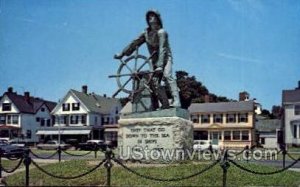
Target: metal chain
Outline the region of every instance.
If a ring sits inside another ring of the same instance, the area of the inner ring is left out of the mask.
[[[7,173],[12,173],[18,169],[22,163],[23,159],[24,158],[21,158],[17,165],[12,169],[11,170],[7,169],[6,169],[1,165],[2,170],[6,172]]]
[[[270,175],[280,173],[294,166],[299,160],[294,161],[292,164],[286,167],[279,170],[278,170],[271,172],[260,172],[251,170],[237,163],[232,160],[229,160],[229,162],[230,162],[240,169],[248,172],[253,174],[264,175]]]
[[[300,160],[300,156],[298,159],[296,159],[294,157],[289,154],[291,153],[286,152],[287,156],[293,160],[295,161]]]
[[[167,179],[161,178],[157,178],[138,173],[138,172],[131,169],[125,165],[119,160],[114,158],[113,160],[118,164],[130,172],[136,175],[149,180],[160,181],[165,182],[170,181],[168,182],[174,181],[178,181],[188,179],[194,177],[203,173],[209,170],[215,166],[220,160],[221,159],[219,159],[207,167],[191,175],[177,178],[171,178]]]
[[[39,170],[48,175],[55,178],[62,179],[74,179],[82,177],[88,174],[89,174],[94,171],[102,165],[106,160],[105,158],[104,160],[103,160],[97,165],[96,166],[85,173],[74,176],[70,177],[72,176],[68,177],[58,176],[51,173],[47,171],[41,167],[35,162],[32,160],[33,165],[39,169]]]
[[[14,158],[12,157],[8,157],[10,156],[6,157],[5,158],[12,161],[19,160],[21,158],[23,158],[23,156]]]
[[[235,154],[234,156],[238,156],[243,153],[246,149],[244,148],[243,150]]]
[[[70,153],[66,152],[68,151],[63,150],[61,151],[68,155],[73,156],[85,156],[91,153],[92,152],[94,151],[89,151],[88,153],[80,154],[82,155]]]
[[[57,151],[51,155],[46,157],[43,157],[36,154],[31,150],[30,149],[31,154],[35,157],[36,157],[40,159],[48,159],[53,157],[59,152]]]

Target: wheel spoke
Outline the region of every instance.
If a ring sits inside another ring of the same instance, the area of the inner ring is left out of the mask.
[[[126,63],[121,59],[120,58],[121,63],[129,70],[132,75],[133,73],[133,72],[131,68],[126,64],[128,63]]]
[[[110,75],[109,78],[115,78],[120,77],[131,76],[133,74],[120,74],[118,75]]]

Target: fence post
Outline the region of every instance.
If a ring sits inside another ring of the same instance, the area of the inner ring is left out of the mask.
[[[0,178],[2,178],[2,149],[0,149]]]
[[[283,168],[285,168],[285,160],[287,152],[285,148],[282,150],[283,158]]]
[[[95,158],[97,158],[97,154],[98,148],[96,143],[94,146],[94,154]]]
[[[113,165],[111,161],[111,158],[113,158],[113,153],[111,149],[109,148],[107,148],[105,154],[106,161],[104,167],[105,165],[105,167],[107,171],[107,180],[106,185],[110,187],[111,185],[111,169]]]
[[[225,150],[223,157],[223,158],[220,164],[223,170],[223,185],[221,186],[226,187],[227,179],[227,171],[230,165],[228,161],[228,150]]]
[[[245,147],[246,153],[247,164],[249,161],[249,150],[250,152],[249,147],[248,145]]]
[[[58,147],[58,157],[60,163],[61,161],[61,153],[62,151],[60,145]]]
[[[29,185],[29,167],[31,163],[31,157],[29,156],[30,150],[28,149],[25,150],[25,155],[24,155],[25,157],[24,162],[23,162],[25,166],[25,186],[28,187]]]

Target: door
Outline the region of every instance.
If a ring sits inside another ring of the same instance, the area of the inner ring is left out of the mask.
[[[219,132],[212,132],[212,144],[214,145],[218,145],[219,141]]]

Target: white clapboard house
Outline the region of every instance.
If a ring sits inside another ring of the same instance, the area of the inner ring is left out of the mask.
[[[48,101],[30,96],[30,92],[25,92],[24,95],[19,95],[15,92],[13,92],[13,88],[9,87],[7,91],[3,95],[0,100],[0,138],[5,139],[16,139],[25,141],[25,140],[29,143],[35,143],[39,141],[38,136],[36,136],[36,131],[41,127],[50,127],[52,124],[52,118],[50,112],[52,111],[56,104],[55,102]]]
[[[284,112],[284,122],[285,142],[288,147],[293,146],[300,146],[300,81],[298,82],[298,86],[296,89],[288,90],[283,90],[282,95],[282,105]]]
[[[82,86],[82,92],[71,89],[61,100],[56,106],[51,113],[54,116],[55,122],[53,126],[49,127],[40,128],[37,133],[40,137],[42,141],[57,139],[67,142],[72,140],[78,142],[84,142],[89,139],[112,140],[116,141],[117,137],[117,124],[119,117],[119,112],[121,109],[121,105],[118,99],[106,97],[106,95],[101,96],[93,93],[88,93],[88,86]]]

